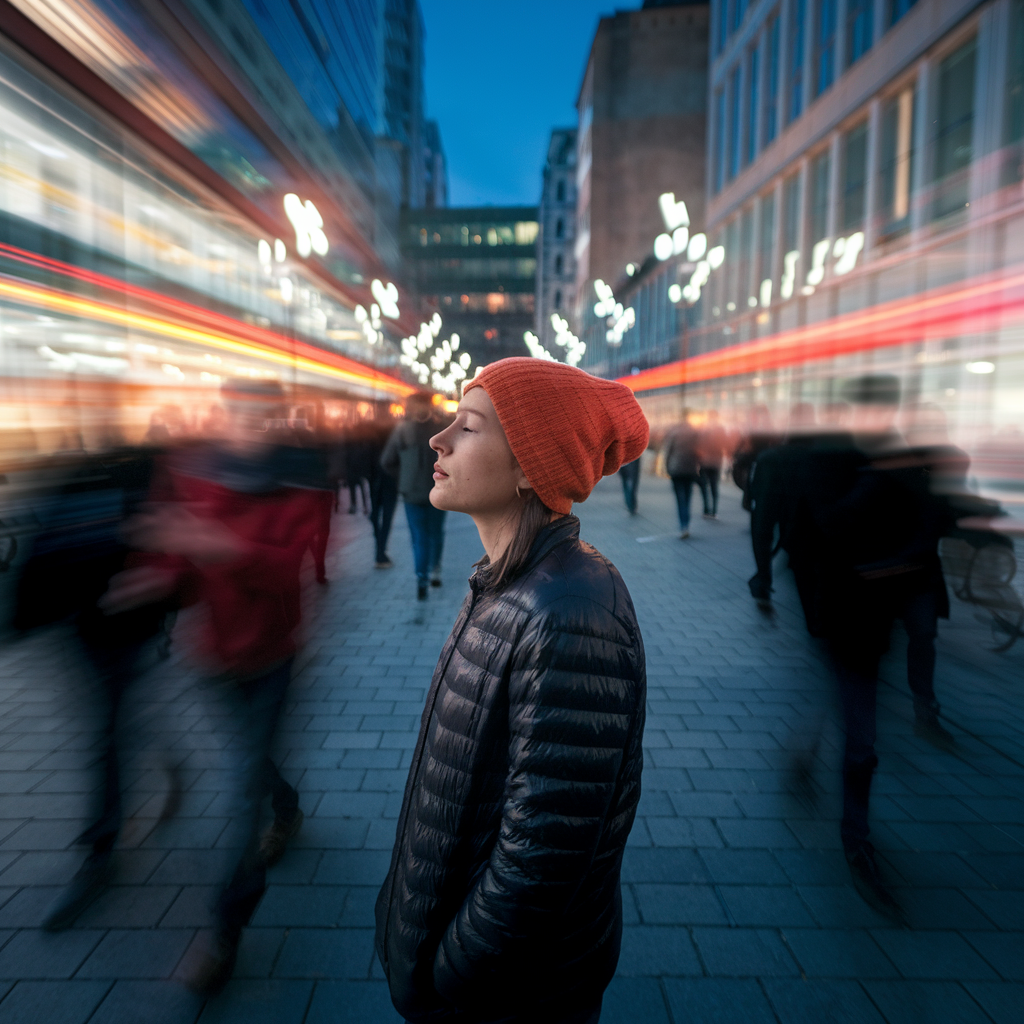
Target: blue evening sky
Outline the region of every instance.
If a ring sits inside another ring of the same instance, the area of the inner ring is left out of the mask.
[[[576,125],[575,103],[599,17],[622,9],[638,9],[641,0],[421,0],[426,28],[426,102],[428,116],[438,120],[448,162],[451,206],[533,204],[538,202],[543,164],[551,128]]]

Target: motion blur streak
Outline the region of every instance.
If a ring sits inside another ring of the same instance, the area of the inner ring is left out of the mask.
[[[838,317],[809,326],[678,361],[620,379],[636,392],[700,381],[705,381],[796,365],[876,349],[994,329],[1020,321],[1024,312],[1024,273],[1006,277],[999,275],[976,280],[966,286],[938,289],[921,296],[880,304],[865,312]]]
[[[380,374],[370,374],[357,364],[299,341],[292,342],[271,332],[260,332],[268,339],[277,339],[277,346],[273,348],[246,343],[223,335],[214,334],[153,317],[127,312],[104,303],[76,298],[52,289],[0,280],[0,295],[10,300],[58,312],[77,314],[108,323],[138,328],[160,336],[212,346],[241,355],[255,356],[283,366],[292,366],[348,382],[380,388],[402,397],[416,390],[404,383]],[[201,310],[152,294],[152,299],[163,305],[174,305],[203,314]],[[204,314],[208,318],[233,323],[227,319]],[[309,358],[314,352],[319,358]]]

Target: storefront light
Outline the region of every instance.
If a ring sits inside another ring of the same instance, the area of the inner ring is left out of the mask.
[[[973,374],[989,374],[995,372],[995,364],[989,361],[974,361],[966,364],[966,369]]]

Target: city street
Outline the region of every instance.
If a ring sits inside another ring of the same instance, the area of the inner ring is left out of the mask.
[[[643,798],[622,869],[626,927],[617,977],[605,996],[602,1024],[710,1022],[1019,1023],[1024,994],[1024,736],[1023,643],[1002,655],[991,653],[988,628],[954,598],[952,622],[940,624],[937,692],[958,746],[944,754],[915,737],[900,633],[886,662],[880,691],[878,772],[872,802],[872,837],[911,926],[899,929],[864,905],[850,884],[838,837],[838,733],[824,655],[808,637],[787,574],[779,567],[775,615],[759,612],[745,586],[753,570],[747,523],[735,485],[724,482],[721,519],[702,520],[697,495],[692,538],[680,542],[668,480],[643,476],[637,517],[626,514],[617,479],[606,480],[579,510],[583,535],[617,565],[633,595],[646,644],[649,694]],[[71,641],[57,630],[0,649],[3,707],[0,768],[0,1024],[227,1024],[397,1022],[373,947],[373,902],[388,865],[404,782],[430,676],[481,549],[471,520],[449,516],[443,587],[418,606],[405,520],[399,508],[390,547],[395,569],[374,570],[369,522],[343,510],[334,519],[328,588],[307,587],[312,610],[279,746],[282,772],[300,790],[306,824],[279,866],[245,936],[235,976],[223,994],[205,1004],[174,979],[188,948],[210,923],[210,905],[224,869],[228,784],[222,751],[229,741],[216,690],[189,673],[179,644],[143,678],[135,697],[126,827],[113,886],[66,933],[48,934],[38,928],[47,907],[82,862],[83,851],[72,844],[88,819],[96,719]],[[816,741],[818,801],[789,796],[785,781],[791,753]],[[175,817],[161,823],[171,763],[182,763],[183,802]]]

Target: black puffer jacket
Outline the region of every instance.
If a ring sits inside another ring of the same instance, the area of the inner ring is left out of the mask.
[[[377,902],[377,947],[397,1010],[412,1022],[488,1022],[513,1019],[548,1020],[594,1005],[615,972],[621,939],[620,863],[640,795],[646,678],[643,646],[630,596],[616,569],[593,548],[579,541],[579,520],[569,515],[547,526],[536,539],[525,573],[498,594],[485,592],[476,577],[435,670],[407,783],[390,870]]]

